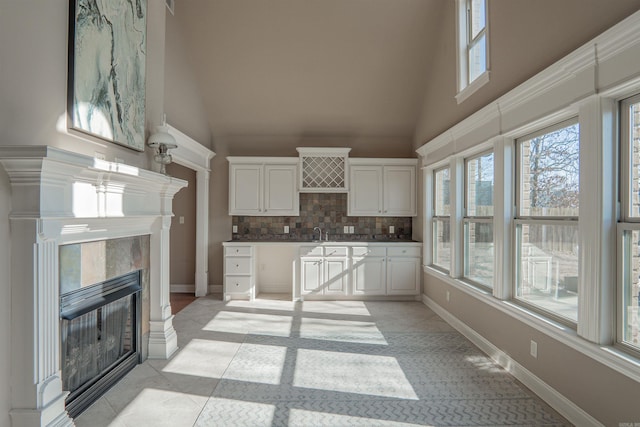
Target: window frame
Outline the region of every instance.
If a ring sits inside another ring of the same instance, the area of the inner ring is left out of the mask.
[[[448,216],[442,215],[438,215],[438,206],[436,202],[437,192],[437,182],[436,175],[443,170],[449,170],[449,182],[451,183],[452,173],[451,165],[447,164],[432,169],[432,201],[431,199],[432,207],[431,223],[430,225],[432,236],[432,242],[430,266],[431,267],[449,275],[451,271],[451,262],[448,268],[444,268],[442,265],[436,264],[437,254],[436,246],[438,242],[437,237],[434,232],[436,222],[449,223],[450,260],[453,258],[453,254],[451,246],[452,242],[451,223],[451,184],[449,187],[449,204],[450,208]]]
[[[619,197],[620,210],[617,228],[617,277],[615,289],[616,293],[615,302],[615,346],[619,347],[624,351],[640,359],[640,345],[634,345],[624,340],[624,321],[626,316],[624,303],[627,285],[631,285],[629,265],[630,258],[628,255],[629,249],[627,245],[631,246],[631,242],[627,242],[629,233],[640,232],[640,215],[633,216],[631,210],[632,200],[633,162],[633,138],[631,132],[631,124],[629,110],[631,105],[640,103],[640,92],[618,101],[619,119],[619,159],[620,163],[619,174]],[[640,299],[640,295],[636,298]]]
[[[458,104],[462,103],[466,99],[487,83],[489,82],[490,71],[489,15],[488,0],[483,0],[485,20],[483,29],[474,37],[472,37],[471,0],[456,0],[457,16],[457,32],[456,34],[458,50],[456,63],[457,67],[457,93],[455,97]],[[475,79],[471,80],[470,54],[471,50],[479,41],[484,35],[485,39],[485,70],[480,73]]]
[[[493,175],[494,191],[495,193],[495,153],[493,148],[490,148],[466,157],[465,156],[463,164],[464,172],[463,205],[464,214],[462,220],[463,230],[462,234],[463,254],[462,277],[464,281],[487,291],[492,291],[495,284],[495,269],[492,265],[493,282],[491,286],[485,284],[471,278],[467,274],[469,264],[468,259],[469,257],[468,242],[466,238],[467,232],[467,228],[471,223],[478,224],[491,224],[495,241],[495,226],[494,222],[495,210],[495,203],[491,203],[494,209],[494,214],[490,216],[469,215],[468,202],[469,181],[468,170],[468,166],[469,162],[490,154],[493,154],[493,165],[494,171]]]
[[[511,293],[511,299],[514,303],[540,314],[554,321],[576,330],[578,328],[580,297],[578,296],[576,311],[576,320],[564,317],[539,305],[533,304],[518,297],[519,286],[521,282],[522,268],[522,259],[519,227],[526,225],[572,226],[580,229],[579,213],[575,216],[527,215],[522,215],[521,211],[523,200],[522,181],[522,143],[543,135],[578,124],[580,133],[580,116],[571,116],[573,117],[539,128],[532,132],[525,134],[514,139],[515,153],[514,187],[515,195],[515,204],[512,234],[513,256],[513,277]],[[580,263],[580,252],[578,252],[578,263]]]

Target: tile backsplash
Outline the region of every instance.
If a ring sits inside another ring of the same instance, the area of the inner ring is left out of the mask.
[[[285,217],[233,216],[232,221],[233,226],[237,226],[238,233],[233,233],[233,240],[312,240],[314,236],[314,227],[320,227],[324,233],[328,231],[330,240],[410,240],[412,233],[412,217],[355,217],[347,215],[347,193],[300,193],[300,217]],[[354,226],[354,234],[344,234],[344,226]],[[389,226],[395,227],[394,234],[389,234]],[[289,233],[284,234],[284,226],[289,226]]]

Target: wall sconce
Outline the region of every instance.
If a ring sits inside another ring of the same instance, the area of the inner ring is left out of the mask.
[[[147,145],[157,150],[157,153],[154,157],[154,161],[160,165],[160,173],[167,175],[166,170],[166,166],[172,162],[172,157],[168,151],[175,148],[178,146],[175,139],[168,131],[168,127],[166,124],[166,116],[164,116],[162,125],[156,127],[156,132],[149,136]]]

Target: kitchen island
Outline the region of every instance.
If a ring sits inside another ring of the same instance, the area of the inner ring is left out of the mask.
[[[223,296],[225,300],[236,299],[253,299],[259,294],[277,294],[295,301],[307,299],[343,300],[420,299],[421,242],[394,239],[384,240],[376,239],[371,241],[356,240],[350,241],[239,240],[224,242],[224,277]]]

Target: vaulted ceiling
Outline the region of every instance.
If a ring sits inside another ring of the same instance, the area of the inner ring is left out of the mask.
[[[360,135],[412,137],[423,100],[429,65],[430,50],[438,40],[443,0],[185,0],[176,2],[175,16],[180,25],[213,135]]]

